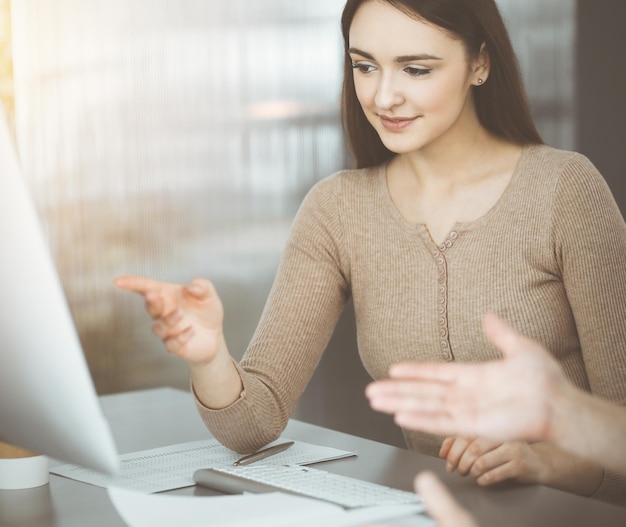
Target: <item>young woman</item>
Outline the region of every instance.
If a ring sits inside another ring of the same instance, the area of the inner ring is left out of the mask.
[[[199,411],[211,432],[228,447],[241,452],[251,452],[279,436],[315,368],[349,297],[355,304],[360,357],[374,379],[385,378],[391,364],[403,361],[487,361],[499,355],[480,330],[483,313],[491,310],[552,351],[569,378],[576,386],[617,402],[626,401],[626,277],[626,226],[604,180],[584,156],[543,146],[529,116],[514,54],[494,0],[348,0],[342,19],[346,61],[343,98],[343,115],[347,138],[359,168],[332,175],[311,189],[296,217],[270,297],[250,346],[239,365],[231,359],[222,333],[222,305],[210,282],[198,279],[186,287],[137,277],[121,277],[117,286],[145,295],[155,334],[162,338],[167,349],[188,362]],[[471,465],[478,482],[488,485],[505,479],[545,484],[596,497],[609,497],[620,481],[613,474],[545,443],[510,442],[499,444],[479,438],[444,438],[406,430],[408,448],[446,458],[452,468]]]

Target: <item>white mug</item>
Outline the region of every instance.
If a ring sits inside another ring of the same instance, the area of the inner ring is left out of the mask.
[[[0,489],[5,490],[16,490],[37,487],[48,484],[49,480],[49,461],[47,456],[36,454],[4,443],[0,443]]]

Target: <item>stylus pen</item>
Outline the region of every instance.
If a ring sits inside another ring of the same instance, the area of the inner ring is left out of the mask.
[[[266,458],[281,452],[287,449],[294,444],[294,441],[287,442],[272,446],[248,455],[244,456],[238,460],[233,463],[234,466],[240,466],[249,464]]]

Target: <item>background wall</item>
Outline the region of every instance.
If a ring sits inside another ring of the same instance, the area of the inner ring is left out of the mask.
[[[626,213],[626,106],[626,69],[623,64],[626,47],[626,3],[622,0],[578,0],[576,17],[577,23],[575,54],[577,67],[576,72],[576,148],[591,159],[608,181],[622,211]]]
[[[110,282],[121,273],[139,273],[180,283],[200,274],[214,280],[226,306],[226,334],[233,354],[239,359],[257,323],[292,219],[304,194],[316,181],[349,164],[342,139],[338,111],[342,59],[339,20],[343,0],[230,0],[181,0],[175,3],[164,0],[57,0],[52,2],[13,0],[12,19],[16,133],[25,175],[36,200],[98,391],[104,393],[166,385],[187,389],[187,367],[166,354],[152,334],[140,299],[114,290]],[[626,48],[623,28],[625,3],[620,0],[498,0],[520,59],[534,115],[546,143],[587,153],[606,175],[619,201],[626,199],[623,183],[624,72],[618,55]],[[368,380],[355,349],[353,313],[349,307],[296,413],[298,418],[395,444],[402,444],[401,434],[388,418],[370,411],[361,393]]]

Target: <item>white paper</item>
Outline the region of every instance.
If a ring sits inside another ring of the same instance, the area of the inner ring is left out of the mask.
[[[242,456],[222,446],[216,439],[208,439],[120,455],[121,470],[116,476],[110,476],[74,465],[63,465],[52,468],[52,473],[97,486],[108,487],[112,486],[149,493],[160,492],[194,485],[193,473],[198,469],[231,465]],[[296,440],[291,447],[284,451],[264,459],[262,464],[297,464],[304,465],[356,455],[355,453],[328,447],[320,446]],[[272,444],[290,440],[284,437]]]
[[[416,513],[422,509],[421,505],[405,505],[365,508],[346,511],[338,506],[329,503],[282,493],[249,494],[211,497],[158,494],[150,495],[113,487],[108,489],[110,498],[117,511],[129,527],[251,527],[320,527],[351,527],[379,521],[388,521],[406,518],[412,523],[402,523],[416,527],[433,526],[434,522],[430,518]]]

